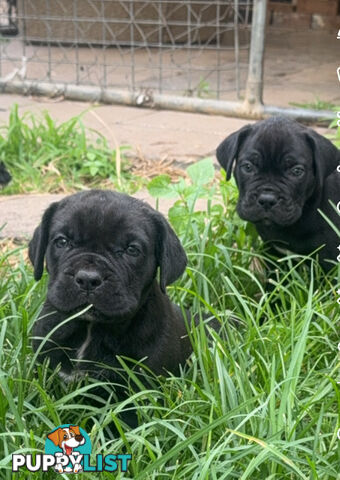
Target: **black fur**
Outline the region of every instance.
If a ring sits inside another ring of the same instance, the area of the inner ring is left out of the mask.
[[[0,185],[4,185],[3,186],[9,183],[12,177],[6,169],[4,164],[0,160]]]

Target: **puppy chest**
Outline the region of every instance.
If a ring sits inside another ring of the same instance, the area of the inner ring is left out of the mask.
[[[79,360],[86,358],[86,353],[89,348],[91,344],[92,336],[93,323],[87,323],[86,330],[86,335],[83,341],[80,345],[76,351],[76,359]]]
[[[88,369],[87,360],[95,360],[91,351],[93,344],[93,323],[85,323],[72,335],[72,348],[69,352],[69,363],[63,364],[60,373],[62,379],[67,382],[73,381],[85,375]]]

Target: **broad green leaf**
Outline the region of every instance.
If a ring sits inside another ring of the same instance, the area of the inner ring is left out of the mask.
[[[215,174],[215,170],[213,164],[212,157],[207,158],[203,159],[194,164],[189,166],[186,171],[192,181],[194,185],[204,185],[210,182],[214,179]]]
[[[176,198],[178,195],[174,189],[171,183],[171,177],[168,175],[159,175],[150,181],[147,187],[148,191],[150,195],[156,198]]]

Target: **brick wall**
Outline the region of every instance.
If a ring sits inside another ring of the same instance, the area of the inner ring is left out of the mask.
[[[273,26],[289,28],[300,28],[321,29],[332,30],[335,28],[340,28],[340,0],[277,0],[269,0],[268,7],[268,23]]]

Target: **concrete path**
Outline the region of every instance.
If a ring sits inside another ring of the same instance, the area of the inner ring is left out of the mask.
[[[27,111],[39,114],[47,110],[53,119],[62,122],[85,111],[84,122],[86,126],[100,131],[106,136],[113,148],[115,144],[131,146],[132,162],[142,162],[143,158],[150,160],[167,159],[182,167],[207,156],[214,156],[217,145],[228,135],[250,122],[248,120],[169,111],[161,111],[129,107],[102,105],[95,108],[95,115],[88,111],[91,105],[85,103],[68,101],[0,94],[0,126],[7,123],[11,107],[16,102],[19,106],[19,110],[21,114]],[[30,237],[35,227],[39,223],[42,213],[50,203],[60,199],[62,195],[34,194],[28,195],[0,196],[0,228],[4,226],[0,231],[0,238],[21,238]],[[163,199],[160,203],[160,210],[166,214],[172,201]],[[145,191],[136,195],[154,206],[154,201]],[[16,175],[12,170],[11,174]]]
[[[25,240],[31,237],[36,226],[40,223],[42,215],[46,208],[52,203],[60,200],[66,196],[62,194],[31,194],[27,195],[22,195],[0,196],[0,238],[6,238],[20,240]],[[134,197],[139,199],[148,203],[154,208],[156,208],[156,202],[154,198],[149,195],[147,191],[143,190],[134,194]],[[165,215],[174,202],[172,199],[160,199],[158,203],[158,210]],[[198,199],[196,203],[196,209],[201,209],[205,207],[206,203],[203,199]]]
[[[116,142],[120,145],[131,145],[134,162],[138,162],[142,158],[158,160],[162,159],[173,160],[175,164],[183,167],[204,157],[214,154],[216,147],[223,138],[244,125],[250,121],[215,116],[167,111],[161,111],[119,106],[100,105],[94,109],[95,116],[88,111],[84,116],[84,122],[87,127],[101,131],[114,148]],[[40,220],[43,212],[51,202],[60,200],[65,195],[45,194],[31,194],[29,195],[0,195],[0,229],[0,238],[29,238]],[[89,109],[91,105],[84,103],[28,97],[0,94],[0,126],[7,123],[12,105],[17,102],[21,114],[28,111],[39,114],[47,110],[54,120],[62,122]],[[155,206],[155,200],[149,196],[146,191],[136,193],[137,197]],[[159,210],[166,214],[173,201],[169,200],[160,200],[159,205]]]
[[[149,159],[155,159],[166,158],[180,164],[190,163],[207,155],[213,155],[216,147],[223,138],[244,125],[251,122],[245,120],[216,116],[160,110],[147,109],[114,105],[100,105],[93,109],[95,113],[87,111],[83,118],[85,125],[98,131],[105,135],[114,149],[116,141],[121,145],[130,145],[132,149],[132,155],[136,157],[145,157]],[[25,97],[14,95],[0,94],[0,126],[7,123],[11,107],[15,103],[19,104],[21,114],[28,111],[38,115],[47,110],[54,120],[63,122],[90,109],[91,105],[84,102],[54,100],[38,97]]]

